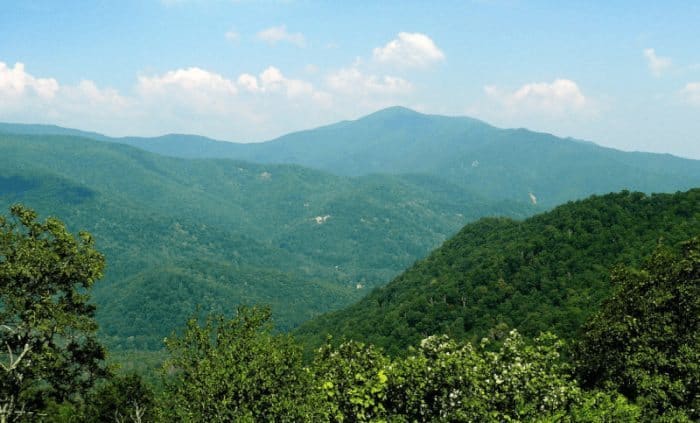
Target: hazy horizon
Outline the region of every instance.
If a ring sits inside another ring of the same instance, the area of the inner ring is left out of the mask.
[[[264,141],[292,132],[357,118],[395,104],[430,114],[473,117],[502,128],[520,127],[588,141],[626,151],[649,151],[700,159],[700,55],[694,47],[700,40],[700,4],[679,1],[662,3],[638,2],[633,7],[606,2],[566,5],[514,0],[439,3],[403,2],[336,4],[308,1],[155,0],[112,3],[55,2],[40,0],[29,2],[6,1],[0,26],[0,121],[52,124],[116,136],[154,136],[170,133],[189,133],[234,142]]]

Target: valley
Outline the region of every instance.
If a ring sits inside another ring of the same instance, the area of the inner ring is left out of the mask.
[[[238,304],[271,304],[277,329],[290,330],[320,314],[349,305],[371,292],[368,302],[384,291],[373,292],[456,233],[464,224],[489,215],[520,219],[548,210],[555,203],[622,189],[651,193],[683,190],[700,185],[700,163],[664,155],[619,152],[586,143],[520,130],[501,130],[474,119],[424,115],[402,108],[390,108],[360,119],[291,135],[261,144],[230,144],[197,137],[171,136],[152,139],[113,139],[96,134],[50,126],[0,124],[0,207],[20,202],[44,215],[61,217],[72,231],[89,230],[108,258],[106,276],[93,292],[103,339],[114,350],[160,349],[162,340],[198,307],[201,313],[231,313]],[[394,345],[396,349],[423,333],[447,329],[458,323],[437,320]],[[587,308],[606,295],[606,289],[590,288],[593,300],[576,306]],[[475,325],[482,331],[503,321],[495,316]],[[479,229],[471,243],[493,235],[493,230]],[[470,287],[488,290],[488,282],[469,281]],[[586,316],[585,312],[569,324],[568,334]],[[356,335],[373,336],[355,321]],[[472,333],[472,323],[464,323],[457,333]],[[398,322],[406,320],[404,311],[388,319]],[[526,333],[533,333],[547,324],[534,324]],[[298,334],[308,333],[315,323],[309,323]],[[443,303],[457,301],[452,293]],[[506,220],[494,225],[517,225]]]
[[[293,134],[260,144],[233,144],[195,136],[171,135],[155,138],[117,138],[55,126],[0,124],[0,207],[7,209],[18,203],[38,212],[38,219],[53,216],[66,223],[69,232],[88,231],[107,260],[103,278],[92,288],[91,307],[95,306],[96,336],[109,350],[108,362],[120,368],[104,389],[126,389],[130,392],[90,391],[103,405],[61,405],[89,420],[137,392],[162,421],[189,411],[193,389],[201,390],[197,401],[218,408],[217,388],[245,396],[265,386],[278,392],[280,404],[238,399],[241,407],[277,407],[286,418],[333,420],[328,410],[347,416],[409,416],[430,420],[445,412],[474,416],[512,415],[514,408],[483,392],[495,389],[485,377],[528,363],[521,378],[544,381],[528,388],[509,385],[501,396],[531,395],[538,402],[558,391],[569,413],[634,419],[663,412],[648,408],[646,391],[618,383],[613,391],[599,391],[596,384],[609,384],[614,376],[601,377],[596,369],[614,364],[598,344],[607,342],[609,323],[616,320],[620,289],[638,289],[628,281],[640,267],[658,273],[653,260],[685,260],[679,269],[694,269],[693,240],[700,230],[700,162],[666,155],[624,152],[525,130],[499,129],[473,119],[426,115],[402,108],[390,108],[359,119]],[[673,335],[679,346],[656,351],[673,358],[694,350],[694,318],[697,295],[690,281],[688,306],[663,318],[681,320],[686,336]],[[692,394],[682,390],[669,402],[684,416],[693,416]],[[363,395],[376,405],[367,408],[346,395],[377,376],[377,384]],[[479,388],[458,401],[481,401],[477,409],[446,401],[465,388],[465,380]],[[653,317],[661,300],[631,304]],[[8,260],[21,260],[8,234],[3,243]],[[692,377],[693,370],[671,367],[666,378]],[[576,360],[582,371],[572,376],[560,356]],[[175,365],[188,372],[165,376],[162,369]],[[672,299],[681,294],[664,286],[658,294]],[[0,261],[0,270],[14,275],[18,268]],[[633,361],[612,370],[625,376]],[[226,385],[245,374],[252,375],[240,385]],[[636,342],[646,342],[645,332],[631,335]],[[18,215],[6,222],[29,223]],[[667,276],[689,284],[686,276]],[[209,366],[192,365],[204,357]],[[649,365],[634,371],[651,373]],[[49,219],[44,228],[56,231]]]

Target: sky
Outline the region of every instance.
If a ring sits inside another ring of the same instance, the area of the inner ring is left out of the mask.
[[[168,133],[192,133],[235,142],[264,141],[286,133],[359,117],[388,106],[401,105],[424,113],[475,117],[500,127],[520,127],[581,139],[623,150],[661,152],[700,160],[700,1],[588,1],[574,2],[511,0],[434,1],[157,0],[83,1],[0,0],[0,121],[54,124],[118,136],[129,135],[153,136]]]

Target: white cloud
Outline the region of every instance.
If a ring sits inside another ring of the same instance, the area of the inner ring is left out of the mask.
[[[648,48],[643,51],[644,56],[647,60],[648,67],[650,71],[654,76],[659,77],[666,70],[671,67],[672,63],[671,59],[666,57],[661,57],[657,56],[655,50],[652,48]]]
[[[304,81],[285,77],[279,69],[271,66],[266,69],[261,73],[259,78],[261,82],[262,90],[266,92],[285,92],[288,97],[296,97],[306,95],[312,95],[314,91],[313,85],[311,83]]]
[[[427,35],[419,33],[411,33],[401,32],[396,39],[392,40],[383,47],[378,47],[373,50],[374,59],[379,62],[404,67],[425,67],[445,59],[445,55]]]
[[[229,111],[229,104],[238,92],[235,82],[230,80],[219,74],[196,67],[173,70],[160,75],[146,76],[138,76],[136,91],[140,98],[141,103],[150,107],[160,105],[164,112],[168,110],[178,113],[190,112],[202,115],[209,114],[227,115]]]
[[[251,93],[265,93],[269,94],[278,93],[284,94],[289,98],[305,97],[310,98],[316,98],[320,95],[311,83],[303,80],[287,78],[278,68],[271,66],[260,73],[258,77],[246,73],[240,75],[237,82],[240,87]]]
[[[494,86],[488,86],[484,87],[485,94],[504,108],[506,112],[535,114],[540,113],[557,116],[585,110],[591,106],[591,102],[582,92],[576,82],[566,79],[558,79],[550,83],[544,82],[526,84],[511,93]]]
[[[345,68],[331,74],[327,78],[327,84],[335,91],[345,94],[358,94],[362,95],[383,94],[388,94],[392,95],[401,94],[406,94],[412,91],[413,87],[411,83],[399,77],[391,76],[386,76],[366,75],[356,67]]]
[[[23,63],[18,63],[11,67],[0,61],[0,120],[35,123],[42,122],[77,126],[86,121],[98,122],[103,125],[120,124],[119,117],[124,115],[129,108],[129,100],[121,95],[114,89],[98,87],[95,82],[88,80],[81,81],[76,85],[61,85],[56,79],[36,77],[26,71]]]
[[[689,103],[696,106],[700,106],[700,82],[692,82],[685,85],[685,87],[681,90],[681,94],[686,100]]]
[[[287,42],[295,45],[299,47],[304,47],[306,43],[304,35],[301,33],[292,33],[288,32],[285,25],[268,28],[257,33],[257,37],[261,40],[273,45],[279,42]]]
[[[119,90],[102,86],[89,79],[65,86],[53,78],[33,75],[21,64],[10,66],[0,62],[0,121],[49,123],[101,132],[111,135],[158,135],[169,132],[194,133],[225,139],[241,141],[262,140],[288,132],[368,113],[389,105],[403,104],[413,88],[409,82],[399,77],[366,72],[361,62],[330,74],[322,74],[320,69],[313,77],[323,82],[319,87],[306,77],[298,78],[286,74],[278,67],[270,66],[257,73],[247,72],[232,76],[197,67],[182,68],[137,76],[131,89]],[[308,75],[302,68],[302,75]]]
[[[190,67],[192,68],[173,70],[159,76],[140,76],[138,79],[138,88],[141,93],[145,95],[149,95],[174,89],[177,89],[191,92],[212,93],[218,93],[231,95],[235,95],[237,91],[235,84],[231,81],[219,74],[207,71],[197,67]]]
[[[227,40],[235,43],[239,41],[240,39],[240,34],[236,31],[232,29],[233,30],[230,30],[225,33],[225,37]]]
[[[252,92],[258,92],[260,89],[257,82],[257,78],[253,75],[245,73],[239,76],[237,81],[238,85],[247,91]]]
[[[118,108],[126,106],[130,104],[129,100],[121,95],[117,90],[109,88],[99,88],[96,83],[90,80],[83,80],[76,86],[67,86],[61,87],[61,94],[74,97],[78,101],[87,101],[90,105],[102,106],[106,105],[112,108]]]
[[[517,88],[507,88],[496,86],[484,86],[484,96],[464,109],[467,114],[501,127],[522,127],[538,131],[543,131],[563,136],[572,136],[581,137],[588,128],[593,128],[600,124],[600,116],[607,116],[602,112],[609,110],[609,99],[605,97],[593,97],[585,93],[575,81],[561,78],[548,82],[534,82],[525,84]]]
[[[59,84],[54,78],[37,78],[25,71],[24,63],[16,63],[13,68],[0,61],[0,103],[4,100],[12,101],[14,98],[26,95],[31,95],[36,96],[42,99],[50,99],[54,97],[59,89]]]

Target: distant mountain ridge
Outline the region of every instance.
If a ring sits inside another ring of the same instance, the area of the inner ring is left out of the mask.
[[[700,161],[659,154],[618,151],[587,142],[519,129],[499,129],[476,119],[423,114],[401,107],[391,107],[352,121],[344,121],[314,129],[292,133],[266,142],[245,144],[229,143],[191,135],[169,135],[153,138],[124,137],[106,140],[132,145],[145,150],[169,156],[187,158],[228,158],[266,164],[295,164],[343,176],[357,176],[373,174],[420,174],[439,179],[490,199],[518,201],[536,201],[544,207],[552,207],[567,201],[624,189],[646,192],[670,192],[700,186]],[[81,135],[105,141],[104,136],[85,133]],[[0,131],[13,131],[12,125],[4,125]],[[44,127],[50,134],[52,127]]]

